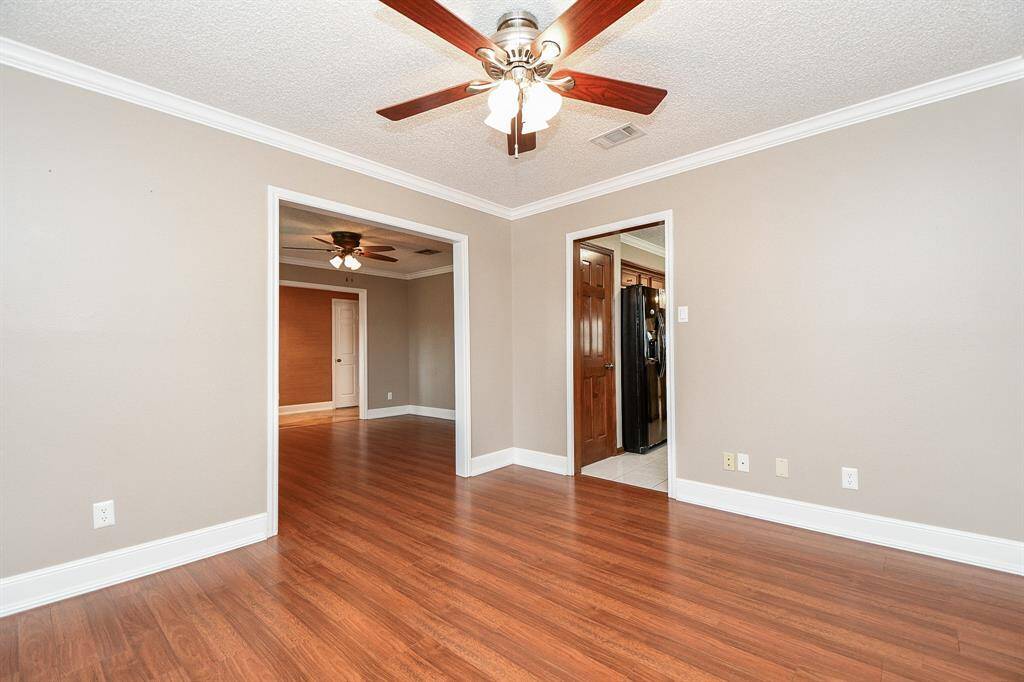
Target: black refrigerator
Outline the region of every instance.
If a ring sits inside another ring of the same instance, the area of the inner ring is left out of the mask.
[[[621,352],[620,363],[622,378],[622,425],[623,447],[625,451],[642,454],[667,441],[666,363],[666,331],[665,312],[662,306],[664,291],[640,285],[631,285],[621,289]]]

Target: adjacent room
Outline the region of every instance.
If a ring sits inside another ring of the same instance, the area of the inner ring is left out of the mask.
[[[1016,0],[321,0],[3,0],[0,12],[0,680],[1024,680],[1024,2]]]
[[[659,222],[609,234],[575,240],[573,253],[576,276],[574,283],[574,424],[576,436],[576,471],[581,474],[665,492],[669,484],[668,446],[670,413],[668,407],[669,361],[666,312],[668,301],[665,250],[665,223]]]

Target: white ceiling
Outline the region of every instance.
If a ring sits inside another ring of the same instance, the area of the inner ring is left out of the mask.
[[[132,1],[118,0],[4,0],[0,5],[0,30],[9,38],[259,121],[511,207],[922,83],[1020,55],[1024,41],[1024,4],[1019,0],[791,0],[787,2],[742,0],[648,0],[564,62],[570,68],[667,88],[669,95],[653,116],[643,117],[568,99],[535,151],[517,161],[506,157],[504,137],[482,124],[486,107],[483,97],[472,98],[396,123],[374,114],[376,109],[483,75],[472,58],[375,0],[219,0]],[[483,33],[491,34],[498,16],[513,6],[506,0],[446,0],[446,6]],[[611,150],[602,150],[586,140],[628,121],[640,124],[649,134]],[[520,6],[536,14],[543,27],[572,3],[568,0],[523,0]]]
[[[664,224],[661,225],[632,231],[627,234],[633,237],[645,241],[653,245],[664,248],[665,244],[664,235],[665,229]]]
[[[401,231],[368,221],[358,220],[307,207],[299,208],[285,203],[280,210],[280,255],[285,258],[307,260],[322,265],[328,261],[330,254],[325,252],[294,250],[283,247],[327,247],[314,240],[313,235],[329,240],[331,231],[352,231],[362,235],[361,243],[367,245],[392,245],[396,250],[381,254],[399,259],[394,263],[367,258],[360,259],[365,269],[400,274],[414,273],[452,265],[453,261],[452,247],[450,243],[434,240],[417,234]],[[425,248],[435,249],[441,253],[427,255],[414,253]]]

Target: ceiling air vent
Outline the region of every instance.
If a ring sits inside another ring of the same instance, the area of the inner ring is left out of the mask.
[[[414,252],[423,255],[434,255],[440,253],[440,251],[435,249],[425,248]]]
[[[643,130],[633,124],[626,124],[600,135],[589,140],[605,150],[646,134]]]

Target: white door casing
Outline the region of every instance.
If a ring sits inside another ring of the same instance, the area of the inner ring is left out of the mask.
[[[348,407],[358,405],[359,399],[359,375],[358,371],[359,347],[359,319],[358,302],[354,300],[332,299],[332,331],[333,401],[335,407]]]

